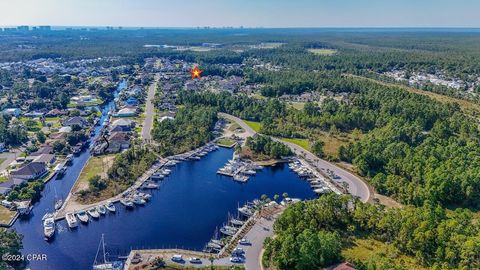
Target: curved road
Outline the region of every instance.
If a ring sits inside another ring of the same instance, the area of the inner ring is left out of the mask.
[[[306,159],[310,161],[310,164],[316,166],[318,170],[325,171],[328,169],[332,170],[332,171],[341,178],[335,181],[348,183],[348,189],[349,193],[355,196],[359,197],[362,202],[366,202],[370,200],[371,196],[370,190],[366,183],[357,176],[351,173],[346,170],[335,165],[325,160],[319,158],[312,153],[301,147],[295,144],[288,142],[282,140],[274,137],[271,138],[275,140],[280,141],[290,147],[295,154],[303,156]],[[227,114],[223,113],[219,113],[219,116],[228,119],[237,123],[250,135],[254,135],[257,133],[241,119],[237,117]]]

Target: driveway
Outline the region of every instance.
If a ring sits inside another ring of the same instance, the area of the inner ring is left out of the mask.
[[[0,165],[0,172],[6,169],[16,158],[16,154],[14,153],[4,152],[6,153],[0,153],[0,159],[5,159]]]

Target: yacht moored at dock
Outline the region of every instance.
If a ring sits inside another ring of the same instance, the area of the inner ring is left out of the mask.
[[[128,199],[124,199],[120,200],[120,203],[126,207],[127,209],[129,208],[133,208],[134,206],[132,202],[133,201],[131,201]]]
[[[108,201],[106,205],[105,206],[106,209],[111,212],[116,212],[116,209],[114,204],[112,203],[114,202]]]
[[[106,214],[106,209],[104,205],[100,205],[96,207],[96,210],[99,214],[104,215]]]
[[[88,209],[87,212],[92,218],[97,219],[98,219],[100,215],[99,214],[95,208],[90,208],[92,209]]]
[[[81,211],[76,214],[79,220],[83,223],[88,223],[89,219],[89,218],[86,212],[85,211]]]
[[[52,238],[55,232],[55,222],[53,217],[52,217],[45,219],[45,221],[43,222],[44,230],[44,236],[47,241]]]

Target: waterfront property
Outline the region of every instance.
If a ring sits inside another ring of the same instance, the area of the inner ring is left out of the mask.
[[[280,195],[287,191],[291,197],[306,198],[315,198],[314,194],[307,183],[301,180],[283,164],[263,170],[257,173],[255,180],[241,185],[232,181],[225,181],[224,177],[216,175],[216,171],[232,156],[233,150],[222,148],[197,161],[184,161],[171,168],[172,172],[168,178],[159,182],[161,188],[147,192],[153,194],[146,206],[138,206],[130,210],[116,203],[116,211],[89,222],[88,226],[79,224],[75,230],[70,231],[65,220],[58,221],[58,229],[54,239],[49,243],[44,242],[41,230],[41,218],[53,197],[53,188],[46,188],[39,206],[35,207],[33,217],[26,222],[18,222],[13,226],[24,235],[24,253],[33,252],[40,249],[48,255],[49,261],[30,262],[32,268],[48,269],[52,267],[75,269],[86,269],[92,264],[101,234],[105,232],[105,240],[108,244],[109,253],[112,260],[119,255],[126,256],[131,248],[186,248],[200,251],[210,239],[216,228],[222,225],[229,213],[235,213],[239,205],[265,194],[272,198],[276,194]],[[51,182],[60,192],[61,186],[76,181],[67,175],[64,180]],[[76,170],[80,170],[79,166],[77,159],[73,164]]]

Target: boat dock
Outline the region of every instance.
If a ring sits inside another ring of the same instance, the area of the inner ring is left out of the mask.
[[[141,189],[155,189],[160,186],[151,180],[161,180],[171,172],[167,167],[173,166],[179,162],[185,160],[199,160],[210,152],[219,149],[215,144],[216,139],[205,145],[186,153],[159,159],[157,163],[152,166],[151,168],[138,178],[136,182],[125,191],[111,198],[98,202],[86,205],[84,205],[71,201],[73,187],[62,206],[59,210],[54,213],[55,221],[64,219],[67,213],[72,212],[86,211],[87,210],[98,206],[107,204],[109,202],[116,203],[129,196],[136,193]]]
[[[105,204],[110,201],[113,203],[119,202],[126,194],[133,193],[140,189],[145,182],[150,179],[153,174],[164,166],[169,160],[163,159],[153,166],[141,176],[137,180],[133,185],[123,192],[111,198],[102,201],[87,205],[74,204],[72,207],[68,204],[71,198],[72,193],[70,192],[67,198],[62,206],[54,215],[55,221],[60,220],[65,218],[66,213],[70,212],[74,212],[85,211],[92,208]]]
[[[305,160],[298,158],[294,159],[289,164],[289,168],[295,172],[299,176],[307,180],[315,193],[319,195],[331,192],[338,194],[342,194],[345,192],[342,192],[343,188],[341,187],[331,179],[329,179],[333,176],[318,171],[307,162]]]
[[[288,203],[270,203],[262,207],[259,207],[255,213],[244,224],[235,235],[233,235],[218,254],[181,249],[153,249],[131,250],[126,260],[124,269],[148,269],[156,264],[159,260],[163,260],[167,265],[180,265],[184,267],[199,268],[204,268],[210,265],[224,267],[230,267],[234,265],[244,265],[247,270],[259,269],[261,251],[265,239],[273,234],[273,223],[284,210]],[[233,263],[230,261],[232,250],[239,248],[244,249],[243,261],[239,263]],[[243,245],[238,242],[241,238],[246,238],[249,243]],[[190,262],[193,257],[200,259],[194,263]]]
[[[224,167],[220,168],[216,173],[225,176],[232,177],[234,181],[241,182],[247,182],[251,176],[255,175],[257,170],[260,170],[264,167],[255,164],[249,161],[244,160],[240,159],[237,155],[234,154],[233,158],[227,162]]]

